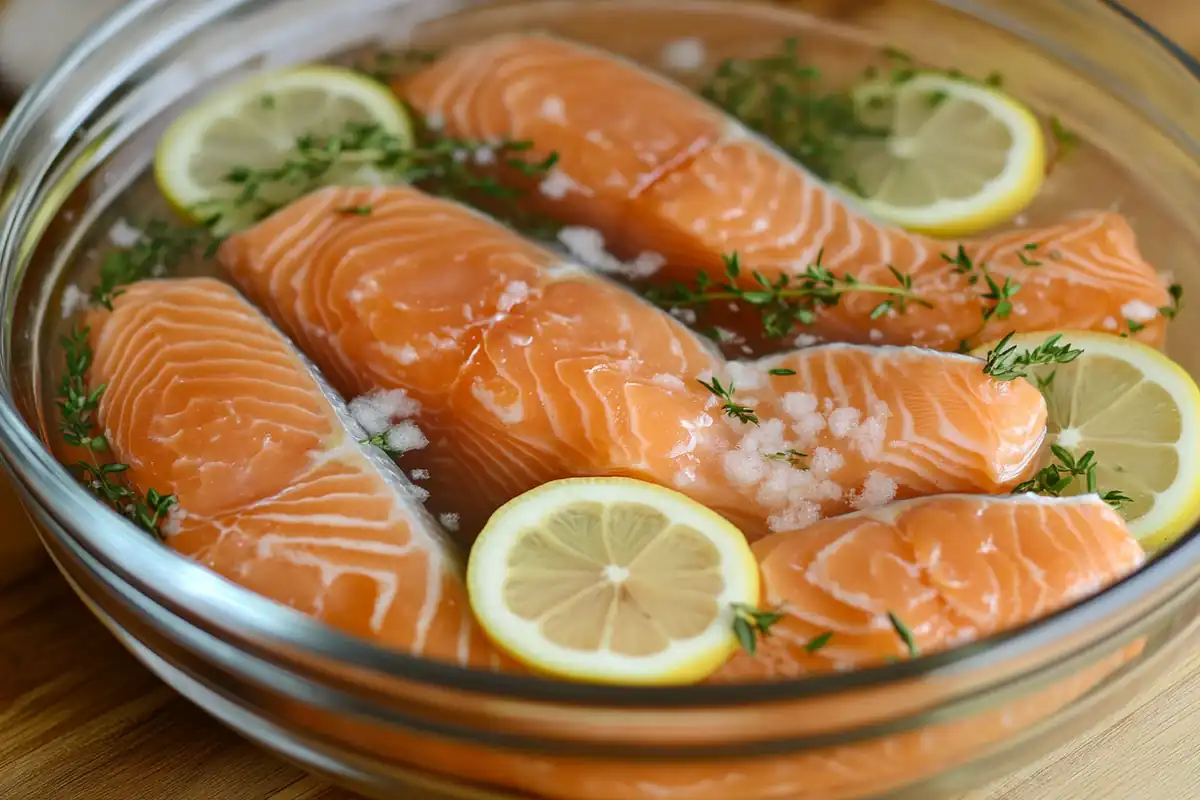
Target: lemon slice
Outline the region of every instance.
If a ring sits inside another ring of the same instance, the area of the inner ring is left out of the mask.
[[[408,143],[412,141],[411,122],[401,102],[385,85],[349,69],[324,66],[311,66],[257,76],[213,95],[178,118],[161,139],[155,155],[155,177],[161,192],[179,212],[196,220],[207,216],[214,202],[238,199],[245,187],[228,179],[238,169],[262,170],[281,167],[293,157],[299,136],[325,137],[344,133],[352,123],[376,126]],[[257,192],[263,203],[245,202],[242,209],[222,221],[220,233],[253,222],[264,208],[291,202],[304,186],[282,179],[263,186]],[[321,176],[323,184],[372,183],[374,174],[355,166],[338,165]]]
[[[585,478],[554,481],[515,498],[494,514],[473,546],[469,559],[467,581],[471,605],[481,625],[496,644],[533,669],[565,678],[612,684],[678,684],[699,681],[721,666],[738,646],[733,626],[736,608],[756,605],[761,591],[758,565],[742,533],[719,515],[679,493],[652,484],[625,478]]]
[[[1129,339],[1103,333],[1065,332],[1061,341],[1084,353],[1070,363],[1031,367],[1030,378],[1040,386],[1048,404],[1047,445],[1057,444],[1077,458],[1089,451],[1095,452],[1097,487],[1099,491],[1120,490],[1132,500],[1120,508],[1133,535],[1150,551],[1171,543],[1200,517],[1200,390],[1187,372],[1159,351]],[[1043,343],[1050,334],[1030,333],[1015,335],[1009,342],[1023,351]],[[1085,492],[1085,485],[1077,480],[1065,493]],[[1047,448],[1039,468],[1056,460]],[[988,347],[975,352],[982,357]]]
[[[1006,221],[1026,207],[1038,195],[1045,173],[1045,143],[1039,120],[1022,104],[999,90],[964,79],[930,71],[900,83],[882,81],[865,84],[854,91],[854,99],[864,123],[891,131],[889,137],[857,139],[846,152],[868,211],[893,224],[930,235],[946,237],[969,235]]]

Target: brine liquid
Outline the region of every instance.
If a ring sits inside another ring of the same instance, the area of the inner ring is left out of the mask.
[[[607,49],[695,89],[703,86],[722,59],[759,57],[778,52],[787,37],[799,38],[803,61],[820,68],[830,87],[843,86],[872,65],[885,64],[880,51],[887,46],[901,48],[923,63],[980,77],[997,70],[1005,79],[1005,88],[1043,115],[1054,114],[1085,141],[1052,171],[1035,203],[1011,223],[1019,226],[1050,224],[1082,209],[1112,209],[1132,222],[1145,258],[1183,284],[1188,295],[1198,292],[1192,264],[1197,242],[1194,225],[1142,159],[1155,144],[1149,123],[1141,123],[1113,99],[1108,107],[1097,106],[1097,89],[1085,98],[1075,91],[1081,79],[1060,65],[1057,72],[1035,62],[1019,42],[996,39],[996,33],[939,10],[940,36],[931,39],[921,27],[921,12],[930,13],[925,2],[767,4],[745,0],[698,2],[655,0],[565,0],[530,2],[516,1],[479,4],[425,2],[427,20],[413,30],[409,47],[428,52],[507,31],[541,30]],[[56,431],[53,393],[61,360],[56,334],[69,323],[61,311],[73,309],[83,291],[95,284],[98,266],[107,250],[129,244],[139,226],[149,219],[174,219],[148,173],[102,208],[83,212],[91,223],[45,314],[47,322],[39,351],[44,364],[42,426],[52,440]],[[1192,372],[1200,372],[1200,354],[1185,346],[1190,332],[1200,332],[1200,315],[1185,312],[1171,330],[1170,354]],[[171,274],[223,276],[213,261],[196,260],[179,266]],[[335,63],[365,65],[376,54],[365,46],[331,59]],[[1123,114],[1122,141],[1110,141],[1114,131],[1104,121]],[[432,12],[442,8],[466,5],[465,9],[437,19]],[[102,174],[94,187],[92,202],[102,195],[106,180]],[[148,150],[134,155],[148,166],[153,153]],[[988,47],[974,46],[972,37],[987,37]],[[129,152],[119,157],[128,164]]]

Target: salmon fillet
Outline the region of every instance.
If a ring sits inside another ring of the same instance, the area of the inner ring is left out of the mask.
[[[1117,513],[1095,495],[1061,499],[1025,495],[1009,498],[954,496],[921,499],[823,521],[802,532],[768,537],[753,546],[762,571],[765,607],[778,608],[786,615],[761,643],[755,656],[739,652],[710,680],[720,682],[796,677],[815,672],[859,668],[906,656],[908,650],[887,614],[894,613],[911,633],[921,654],[944,650],[1036,620],[1098,592],[1135,570],[1144,562],[1144,553]],[[827,632],[833,636],[815,652],[808,652],[807,644]]]
[[[898,286],[889,266],[912,277],[914,291],[933,308],[913,304],[871,320],[871,311],[884,298],[868,292],[850,293],[835,308],[824,307],[803,333],[830,340],[921,345],[944,350],[997,339],[1008,332],[1059,329],[1129,331],[1128,319],[1144,327],[1135,335],[1157,346],[1164,342],[1166,318],[1158,310],[1170,302],[1164,283],[1139,253],[1131,227],[1116,213],[1083,213],[1052,227],[1003,233],[962,244],[940,241],[877,223],[855,209],[853,202],[692,94],[632,64],[587,47],[539,35],[503,35],[459,47],[395,88],[432,124],[457,137],[530,139],[538,156],[559,153],[557,169],[532,197],[555,218],[601,231],[610,249],[625,259],[646,252],[666,261],[654,280],[693,282],[699,271],[724,279],[723,255],[737,252],[746,266],[738,280],[747,289],[757,288],[751,268],[773,281],[816,263],[869,284]],[[1001,287],[1006,279],[1020,285],[1009,315],[982,323],[989,290],[981,264]],[[758,346],[780,344],[754,341],[758,324],[744,315],[729,322]],[[728,317],[724,307],[709,322]]]
[[[164,528],[169,547],[259,594],[309,614],[347,632],[425,657],[480,667],[496,667],[501,660],[474,621],[460,577],[460,557],[421,504],[421,495],[376,448],[359,443],[367,436],[348,415],[342,403],[284,337],[233,289],[213,279],[146,280],[125,290],[113,301],[113,310],[92,312],[89,323],[94,360],[88,377],[92,386],[106,384],[98,414],[114,453],[134,486],[177,495],[179,502]]]
[[[1045,405],[1037,390],[1027,382],[998,383],[984,375],[978,359],[921,349],[835,345],[796,352],[755,363],[726,362],[684,326],[623,288],[582,270],[465,207],[402,188],[320,190],[226,241],[218,256],[242,287],[304,348],[346,396],[401,388],[423,406],[417,418],[430,446],[405,456],[404,465],[428,473],[436,511],[457,514],[468,535],[505,501],[550,480],[573,476],[624,475],[675,488],[729,517],[751,537],[808,526],[821,516],[933,492],[1001,492],[1027,473],[1044,435]],[[753,420],[734,419],[702,381],[735,386],[733,401],[753,408]],[[369,216],[338,213],[348,206],[369,206]]]

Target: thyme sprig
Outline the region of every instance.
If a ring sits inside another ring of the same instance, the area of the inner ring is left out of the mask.
[[[721,384],[718,378],[714,376],[709,383],[697,378],[698,383],[722,401],[722,410],[725,415],[744,423],[759,425],[759,420],[752,407],[746,406],[739,403],[734,399],[735,385],[731,380],[727,386]]]
[[[822,70],[803,61],[799,40],[789,37],[779,52],[760,58],[736,58],[724,60],[701,91],[703,96],[761,135],[767,137],[817,177],[838,184],[859,195],[865,194],[854,158],[855,145],[864,141],[888,139],[893,133],[890,120],[885,121],[887,98],[870,92],[865,100],[852,89],[826,84]],[[861,76],[864,81],[886,80],[890,86],[900,86],[916,78],[922,70],[910,55],[890,46],[881,50],[884,67],[869,66]],[[951,78],[999,87],[1004,83],[999,73],[993,72],[980,82],[954,69],[939,71]],[[949,93],[940,90],[927,93],[926,100],[931,109],[948,100]]]
[[[782,338],[798,324],[813,324],[820,306],[836,306],[843,295],[853,292],[881,294],[887,298],[875,306],[869,315],[872,320],[890,312],[904,313],[910,303],[928,307],[933,306],[912,289],[912,276],[888,267],[897,282],[896,286],[863,283],[850,273],[838,275],[822,264],[823,251],[818,253],[816,261],[798,275],[785,273],[773,280],[756,270],[749,271],[755,285],[748,289],[737,284],[743,272],[738,252],[722,256],[726,281],[714,282],[705,271],[699,272],[693,286],[676,282],[668,286],[649,290],[646,295],[650,301],[664,308],[704,307],[715,301],[731,301],[748,305],[760,314],[765,335],[770,338]]]
[[[974,287],[982,281],[985,290],[977,293],[982,302],[981,319],[979,326],[960,343],[959,352],[969,352],[971,342],[983,332],[992,320],[1007,320],[1015,309],[1013,299],[1023,286],[1006,275],[1001,283],[993,274],[984,262],[975,262],[960,243],[953,254],[942,252],[941,259],[951,266],[953,272],[965,276],[968,285]],[[1024,266],[1032,269],[1042,266],[1043,262],[1034,257],[1040,245],[1031,241],[1018,250],[1018,258]]]
[[[1101,493],[1098,488],[1096,473],[1097,466],[1094,451],[1088,451],[1076,459],[1067,449],[1057,444],[1052,444],[1049,448],[1057,461],[1048,465],[1039,471],[1030,479],[1013,488],[1013,494],[1033,493],[1049,496],[1060,496],[1080,479],[1084,481],[1086,492],[1099,495],[1103,501],[1117,510],[1132,499],[1119,490],[1111,490]]]
[[[887,615],[893,628],[902,641],[906,648],[909,658],[916,658],[919,654],[919,649],[914,636],[909,628],[895,612],[888,611]]]
[[[439,52],[416,49],[410,49],[399,52],[382,51],[371,53],[354,68],[358,71],[384,84],[390,84],[397,78],[436,61],[440,56]]]
[[[1181,284],[1175,283],[1171,283],[1168,288],[1168,292],[1171,299],[1170,305],[1159,307],[1158,312],[1169,320],[1174,320],[1182,309],[1183,288]]]
[[[767,453],[763,453],[763,457],[768,460],[783,462],[794,468],[803,470],[809,467],[803,460],[809,457],[809,454],[790,448],[783,451]]]
[[[206,227],[182,227],[160,220],[150,220],[141,232],[139,237],[131,246],[108,252],[101,261],[98,284],[89,292],[92,303],[111,310],[113,299],[120,294],[124,286],[168,272],[203,248],[206,256],[211,258],[220,242]]]
[[[1077,133],[1068,129],[1058,116],[1051,115],[1048,120],[1051,134],[1056,146],[1052,155],[1045,166],[1047,175],[1064,159],[1080,147],[1083,141],[1081,136]]]
[[[807,642],[805,646],[805,651],[811,654],[819,651],[829,644],[834,635],[832,631],[826,631],[814,637]]]
[[[291,153],[279,164],[266,167],[235,166],[223,177],[230,190],[227,195],[198,204],[192,211],[214,231],[223,234],[266,217],[300,197],[331,182],[369,180],[387,183],[417,183],[430,188],[440,195],[470,201],[478,196],[512,200],[523,191],[503,184],[491,172],[492,165],[504,165],[534,179],[545,175],[557,161],[557,152],[534,162],[524,156],[534,147],[530,141],[505,140],[494,143],[446,137],[414,145],[408,138],[388,131],[376,124],[349,122],[339,134],[327,136],[303,135],[296,139]]]
[[[849,168],[847,153],[855,140],[888,137],[890,128],[864,121],[852,94],[844,90],[827,90],[820,87],[821,69],[802,62],[798,39],[788,38],[780,53],[757,59],[729,59],[722,62],[711,80],[702,90],[703,96],[735,117],[748,127],[770,139],[820,179],[856,186],[854,171]]]
[[[1021,284],[1015,283],[1008,277],[1004,278],[1003,284],[997,282],[985,263],[975,263],[960,243],[953,255],[944,252],[940,255],[945,262],[952,265],[953,271],[966,276],[968,285],[975,286],[982,279],[988,290],[979,294],[984,301],[981,327],[971,338],[978,334],[989,321],[994,318],[1003,320],[1009,317],[1013,309],[1012,297],[1021,289]],[[1031,248],[1027,245],[1020,253],[1022,262],[1029,266],[1040,266],[1040,262],[1033,263],[1024,252]]]
[[[733,603],[732,607],[734,614],[732,627],[735,635],[741,647],[750,655],[756,655],[759,637],[769,637],[771,627],[783,618],[784,614],[778,612],[764,611],[752,605],[741,603]]]
[[[176,500],[173,495],[164,495],[151,488],[143,495],[123,477],[128,465],[102,462],[99,454],[108,452],[109,444],[105,435],[99,431],[96,417],[105,385],[88,390],[87,375],[93,356],[88,344],[89,328],[74,328],[71,333],[60,338],[65,355],[65,369],[57,398],[63,439],[69,445],[83,449],[88,457],[70,465],[90,491],[117,512],[145,531],[162,539],[162,524]]]
[[[1051,335],[1039,345],[1031,349],[1022,349],[1010,343],[1016,331],[1009,333],[988,352],[986,356],[983,372],[998,381],[1010,381],[1029,376],[1029,368],[1037,365],[1060,364],[1070,363],[1082,355],[1083,351],[1075,348],[1070,343],[1061,343],[1062,334]],[[1053,372],[1050,378],[1044,380],[1047,387],[1053,379]],[[1039,381],[1039,389],[1043,385]]]

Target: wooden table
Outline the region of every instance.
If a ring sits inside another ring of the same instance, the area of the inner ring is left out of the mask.
[[[307,776],[239,739],[162,685],[127,654],[73,596],[57,573],[46,570],[0,592],[0,797],[4,800],[354,800],[352,795]],[[1189,800],[1200,797],[1200,653],[1194,654],[1140,698],[1093,731],[1015,775],[967,795],[960,800]],[[1200,15],[1186,0],[1131,0],[1130,5],[1195,52],[1200,50]]]

